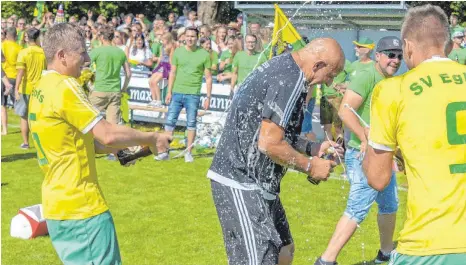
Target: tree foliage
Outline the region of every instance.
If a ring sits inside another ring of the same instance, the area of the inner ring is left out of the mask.
[[[461,23],[465,26],[466,26],[466,1],[410,1],[412,2],[408,2],[409,6],[413,6],[411,7],[418,6],[428,4],[436,5],[442,8],[449,17],[452,13],[457,15],[460,22]]]
[[[197,2],[193,1],[153,1],[149,2],[143,1],[62,1],[46,1],[46,8],[55,14],[60,4],[64,4],[65,13],[65,17],[76,16],[80,18],[87,15],[88,10],[92,10],[96,14],[102,14],[107,17],[119,16],[121,14],[126,14],[130,13],[137,14],[143,13],[150,19],[154,19],[157,13],[163,17],[167,17],[169,12],[173,11],[180,15],[184,5],[188,5],[191,9],[196,9]],[[2,1],[1,9],[3,19],[14,14],[27,19],[27,21],[31,21],[33,17],[33,13],[36,2],[14,1]]]

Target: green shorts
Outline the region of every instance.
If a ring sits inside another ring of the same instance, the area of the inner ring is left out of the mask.
[[[78,220],[46,220],[50,237],[53,245],[61,261],[66,265],[94,264],[105,265],[115,265],[122,264],[119,247],[114,224],[113,219],[109,211],[103,213],[86,219]]]
[[[390,261],[388,265],[466,265],[466,253],[448,254],[439,255],[421,256],[413,256],[400,254],[395,251],[391,253]]]

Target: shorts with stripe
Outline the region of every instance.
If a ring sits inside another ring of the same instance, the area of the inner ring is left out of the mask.
[[[291,244],[293,241],[284,209],[278,196],[271,198],[265,199],[260,190],[242,190],[223,185],[215,181],[211,180],[211,185],[213,198],[222,229],[223,236],[228,258],[229,265],[274,265],[278,263],[278,257],[281,247]]]

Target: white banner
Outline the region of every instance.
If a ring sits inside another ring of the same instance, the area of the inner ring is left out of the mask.
[[[201,123],[214,123],[218,122],[223,124],[226,117],[226,112],[231,104],[230,89],[230,84],[228,83],[223,84],[215,82],[212,86],[212,93],[210,101],[210,106],[208,110],[209,114],[198,118]],[[145,106],[152,100],[149,85],[149,79],[146,75],[138,74],[134,74],[131,78],[128,88],[128,92],[130,97],[129,104],[134,105]],[[134,110],[133,113],[134,117],[132,117],[135,121],[139,121],[159,123],[163,124],[165,121],[166,113],[152,111]],[[199,109],[203,109],[202,107],[207,95],[206,83],[203,81],[201,89],[201,98],[199,106]],[[186,126],[186,114],[180,114],[177,125],[182,126]],[[162,80],[159,84],[161,91],[161,96],[164,87],[167,86],[168,80]]]

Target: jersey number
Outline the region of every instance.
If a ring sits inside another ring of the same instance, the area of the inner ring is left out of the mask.
[[[454,102],[447,105],[446,112],[447,136],[449,145],[466,145],[466,134],[459,134],[458,125],[457,115],[456,114],[460,111],[466,111],[466,102]],[[450,172],[451,174],[466,173],[466,163],[461,164],[453,164],[449,165]]]
[[[38,150],[37,153],[39,164],[41,166],[48,164],[48,161],[46,157],[43,149],[41,145],[39,137],[37,133],[33,132],[31,135],[33,139]],[[29,126],[31,129],[31,122],[35,121],[36,119],[36,114],[34,113],[29,113]]]

